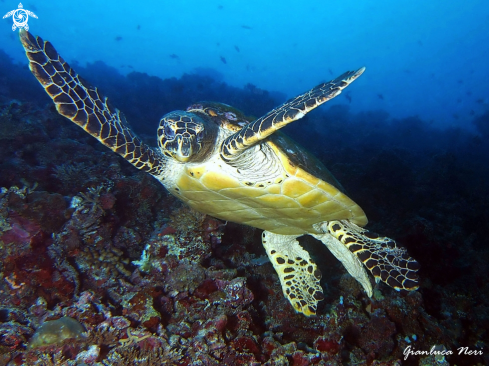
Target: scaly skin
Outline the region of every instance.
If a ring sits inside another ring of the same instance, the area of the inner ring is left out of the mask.
[[[361,75],[365,71],[364,67],[356,71],[350,71],[346,72],[334,80],[319,85],[309,91],[290,100],[253,122],[247,125],[238,132],[226,139],[222,145],[220,154],[223,160],[229,162],[234,160],[243,152],[262,141],[281,128],[301,118],[307,113],[324,103],[332,99],[341,93],[341,91],[349,85]]]
[[[72,69],[56,51],[50,42],[44,41],[39,37],[35,37],[25,30],[20,30],[19,35],[29,61],[29,68],[53,100],[59,113],[73,122],[139,169],[154,175],[164,170],[164,159],[159,152],[144,144],[124,123],[125,119],[122,113],[110,105],[107,98],[100,95],[98,89],[91,86]]]

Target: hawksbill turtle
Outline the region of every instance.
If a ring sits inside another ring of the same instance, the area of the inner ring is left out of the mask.
[[[152,175],[172,194],[196,210],[221,219],[249,225],[263,230],[262,243],[279,277],[284,294],[295,310],[308,316],[316,314],[318,302],[324,298],[320,283],[321,274],[311,257],[299,244],[297,237],[308,234],[323,242],[343,264],[349,273],[362,285],[368,296],[372,296],[372,284],[365,269],[370,271],[377,282],[381,281],[398,290],[414,290],[418,288],[418,263],[391,239],[379,236],[362,228],[368,223],[365,213],[344,191],[342,187],[322,163],[278,130],[336,96],[363,73],[365,69],[347,72],[329,82],[320,84],[309,91],[290,100],[254,121],[250,121],[239,111],[225,104],[204,102],[192,105],[185,111],[175,111],[162,116],[157,132],[158,149],[148,146],[130,130],[122,113],[110,105],[107,98],[84,80],[67,64],[50,43],[21,29],[20,39],[25,49],[30,69],[54,102],[59,113],[69,119],[139,169]]]

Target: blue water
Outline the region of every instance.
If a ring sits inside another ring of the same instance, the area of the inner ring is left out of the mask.
[[[347,70],[367,66],[367,72],[349,91],[351,111],[383,109],[396,118],[416,115],[444,126],[468,126],[474,114],[479,114],[489,108],[489,92],[485,80],[489,80],[489,2],[479,0],[457,1],[373,1],[355,0],[318,2],[249,0],[243,1],[99,1],[90,0],[82,2],[30,1],[23,4],[25,9],[33,11],[39,18],[29,20],[30,31],[52,42],[69,63],[75,60],[82,64],[101,60],[125,73],[135,70],[164,78],[175,77],[203,68],[216,70],[228,84],[240,87],[249,82],[263,89],[279,91],[290,97],[302,92]],[[0,31],[0,47],[15,59],[25,63],[16,33],[11,30],[12,18],[3,19]],[[18,7],[17,1],[3,0],[0,4],[2,15]],[[335,102],[348,103],[344,96]]]
[[[164,78],[179,77],[184,73],[200,72],[209,73],[233,86],[241,87],[250,83],[267,90],[282,92],[291,97],[349,70],[367,66],[367,72],[348,89],[348,96],[341,96],[331,103],[347,104],[352,112],[383,109],[393,118],[402,118],[415,115],[438,126],[462,126],[470,128],[472,119],[489,109],[489,90],[485,81],[489,80],[489,2],[478,0],[454,1],[430,0],[390,1],[342,0],[318,2],[237,0],[233,1],[103,1],[87,0],[78,2],[54,1],[30,1],[23,3],[25,9],[32,11],[39,17],[29,19],[30,32],[52,42],[63,57],[70,63],[77,62],[83,65],[101,60],[125,74],[135,70]],[[15,60],[26,64],[16,33],[11,30],[12,18],[5,18],[0,25],[0,47]],[[1,0],[0,7],[2,15],[18,7],[17,1]]]

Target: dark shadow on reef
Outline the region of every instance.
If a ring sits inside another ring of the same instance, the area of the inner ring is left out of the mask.
[[[436,129],[418,117],[395,120],[381,110],[352,114],[345,105],[324,106],[284,130],[321,159],[370,218],[369,229],[396,239],[420,262],[421,289],[411,294],[399,293],[379,283],[371,300],[324,247],[307,236],[300,243],[309,249],[322,272],[326,299],[319,304],[318,317],[309,318],[296,314],[284,298],[276,274],[264,256],[259,231],[197,214],[178,203],[151,176],[141,173],[56,113],[41,87],[24,66],[15,65],[0,50],[0,188],[0,268],[0,364],[72,364],[125,365],[144,358],[147,365],[230,364],[303,365],[393,365],[444,364],[433,356],[410,356],[405,362],[403,352],[409,345],[414,350],[429,351],[434,345],[455,353],[444,358],[454,365],[489,364],[487,349],[489,341],[489,249],[488,242],[489,222],[488,165],[489,111],[473,119],[476,134],[459,129]],[[157,123],[163,114],[205,99],[222,102],[243,110],[247,115],[260,116],[284,101],[283,95],[264,91],[250,84],[239,89],[205,75],[190,75],[164,80],[134,71],[125,77],[99,61],[86,67],[71,65],[84,77],[102,90],[124,113],[135,130],[154,145]],[[32,344],[41,323],[65,316],[77,319],[88,333],[87,338],[75,333],[71,342],[58,338],[54,344]],[[484,349],[483,356],[457,355],[459,346],[473,350]]]

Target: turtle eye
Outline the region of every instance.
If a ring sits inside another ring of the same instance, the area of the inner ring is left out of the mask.
[[[175,131],[167,124],[165,124],[164,129],[164,133],[166,138],[169,139],[173,139],[175,136]]]

